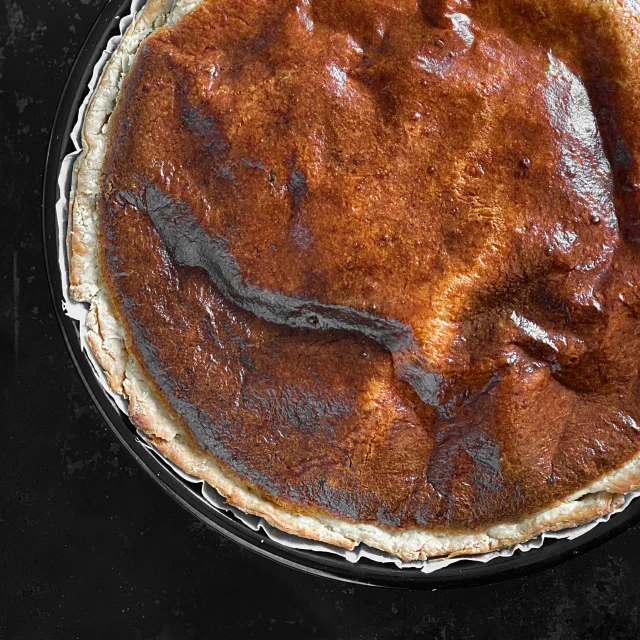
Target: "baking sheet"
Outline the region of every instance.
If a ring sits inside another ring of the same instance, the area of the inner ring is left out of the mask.
[[[201,497],[204,505],[210,508],[231,513],[248,527],[255,531],[262,530],[272,540],[286,547],[339,555],[353,564],[363,558],[383,563],[393,563],[400,568],[418,569],[425,573],[430,573],[464,560],[485,563],[495,558],[512,556],[515,552],[525,552],[541,547],[545,539],[574,539],[586,533],[602,522],[606,522],[614,514],[608,514],[585,525],[556,532],[547,532],[527,542],[505,549],[489,553],[423,561],[404,562],[396,557],[361,544],[353,550],[346,550],[324,543],[316,542],[282,532],[268,524],[264,519],[243,512],[227,504],[222,496],[212,487],[200,479],[186,473],[163,456],[149,443],[142,432],[138,431],[140,442],[168,467],[184,480],[192,485],[195,493]],[[69,283],[66,242],[70,192],[73,164],[81,151],[81,128],[90,98],[96,86],[101,73],[124,33],[147,0],[132,0],[130,13],[120,19],[119,34],[110,39],[93,71],[87,94],[79,110],[78,117],[71,134],[74,151],[65,157],[61,166],[58,182],[60,196],[56,204],[58,260],[63,286],[61,302],[64,312],[77,323],[78,337],[83,351],[90,363],[96,377],[113,405],[124,414],[128,415],[126,399],[112,391],[101,366],[86,342],[88,306],[70,299],[68,292]],[[624,503],[612,513],[623,511],[634,498],[640,495],[640,488],[625,495]]]

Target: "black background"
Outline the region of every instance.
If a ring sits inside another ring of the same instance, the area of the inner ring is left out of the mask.
[[[47,144],[56,105],[76,53],[106,0],[0,0],[0,387],[0,638],[151,638],[161,640],[192,638],[452,638],[619,639],[640,637],[640,525],[596,549],[551,570],[495,585],[445,591],[395,591],[354,586],[304,575],[257,556],[204,527],[170,499],[134,463],[99,417],[70,361],[52,311],[43,259],[40,226],[42,181]]]

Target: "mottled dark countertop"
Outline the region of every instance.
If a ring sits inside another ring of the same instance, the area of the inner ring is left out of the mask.
[[[0,427],[3,445],[0,450],[0,638],[142,638],[175,639],[208,637],[225,638],[520,638],[551,639],[594,638],[636,638],[640,624],[639,525],[606,544],[555,569],[496,585],[437,592],[398,592],[350,586],[304,575],[260,558],[203,527],[161,491],[122,450],[92,404],[67,353],[50,304],[40,234],[41,184],[50,126],[63,83],[83,39],[106,0],[3,0],[0,4],[0,124],[2,138],[0,164],[1,239],[0,258]]]

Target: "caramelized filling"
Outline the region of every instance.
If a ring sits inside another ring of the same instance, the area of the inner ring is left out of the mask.
[[[640,442],[638,384],[639,331],[637,179],[638,29],[630,15],[609,5],[578,9],[579,2],[308,0],[275,3],[205,0],[172,28],[161,28],[146,40],[126,81],[112,119],[100,199],[103,270],[134,350],[163,396],[202,447],[271,500],[306,513],[320,513],[387,526],[460,530],[521,519],[601,477],[638,453]]]

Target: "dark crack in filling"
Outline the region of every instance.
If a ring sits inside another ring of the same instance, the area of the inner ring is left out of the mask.
[[[205,0],[174,27],[158,29],[142,46],[112,116],[100,194],[102,269],[133,349],[167,403],[178,413],[197,443],[265,497],[301,513],[322,513],[392,528],[415,527],[454,531],[519,520],[584,487],[636,455],[640,448],[638,369],[638,151],[637,18],[612,5],[495,0],[456,2],[297,0],[276,3]]]

